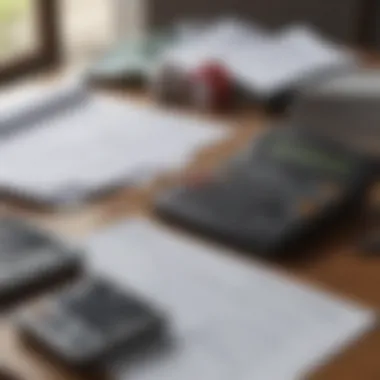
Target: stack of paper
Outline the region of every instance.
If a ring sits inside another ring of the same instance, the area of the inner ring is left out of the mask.
[[[204,62],[218,60],[228,64],[225,60],[236,51],[243,51],[248,44],[254,47],[264,45],[270,41],[269,34],[259,27],[253,25],[247,24],[235,19],[228,19],[219,21],[205,29],[198,35],[196,39],[175,44],[172,48],[167,50],[166,54],[162,58],[163,62],[169,62],[177,64],[184,70],[191,70],[195,69]]]
[[[163,170],[175,170],[186,164],[198,149],[226,137],[228,132],[226,127],[189,117],[180,116],[101,96],[88,96],[86,100],[61,112],[57,112],[39,120],[34,127],[11,139],[0,144],[0,189],[11,191],[17,194],[44,202],[63,203],[79,201],[105,189],[127,183],[135,183],[141,180],[148,180]]]
[[[353,57],[344,49],[324,39],[311,29],[303,26],[296,26],[284,30],[276,35],[264,45],[252,44],[239,51],[237,51],[226,61],[239,82],[244,83],[262,97],[267,98],[284,91],[293,89],[301,83],[324,71],[328,72],[335,69],[348,67],[354,63]]]
[[[164,57],[164,62],[169,62],[177,64],[185,70],[191,70],[208,61],[220,61],[227,67],[238,82],[256,96],[265,100],[282,92],[292,89],[302,81],[321,71],[352,64],[353,56],[345,49],[325,39],[309,27],[297,25],[272,33],[266,31],[253,25],[248,25],[237,20],[224,20],[210,26],[208,30],[199,36],[197,41],[178,45],[170,50]]]
[[[168,313],[170,320],[169,332],[172,337],[172,343],[167,350],[161,349],[159,356],[149,356],[145,362],[134,361],[110,365],[112,377],[118,380],[154,380],[158,379],[175,380],[205,379],[210,380],[288,380],[303,379],[308,372],[328,359],[340,349],[372,326],[375,321],[375,314],[350,302],[294,281],[257,265],[246,265],[209,246],[197,243],[182,236],[174,235],[164,228],[142,219],[125,222],[101,232],[90,238],[85,245],[91,270],[111,278],[126,287],[132,287]]]

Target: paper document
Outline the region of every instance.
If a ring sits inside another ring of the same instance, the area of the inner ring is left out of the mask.
[[[187,163],[198,149],[226,137],[229,129],[225,126],[203,121],[199,118],[182,116],[102,96],[93,95],[78,105],[39,121],[38,126],[21,134],[15,139],[8,140],[0,144],[0,189],[6,190],[42,201],[62,203],[80,200],[108,188],[124,184],[134,184],[142,180],[149,180],[161,171],[178,169]]]
[[[55,112],[76,106],[85,100],[88,94],[85,88],[79,80],[70,79],[66,79],[57,84],[46,85],[31,83],[24,84],[17,86],[13,86],[3,89],[0,93],[0,140],[8,137],[12,137],[17,133],[35,127],[39,120],[55,113]]]
[[[181,44],[170,50],[164,57],[164,62],[169,62],[177,64],[184,70],[193,70],[208,61],[220,61],[229,69],[234,77],[244,88],[263,100],[265,100],[282,92],[292,89],[300,83],[313,75],[322,71],[352,64],[354,60],[352,54],[346,49],[325,39],[310,27],[301,25],[295,25],[273,33],[236,21],[226,20],[214,24],[194,42]]]
[[[354,64],[354,58],[348,51],[336,44],[324,39],[311,29],[304,26],[295,26],[277,33],[268,43],[260,45],[254,44],[244,49],[238,50],[228,58],[227,63],[239,81],[249,87],[264,98],[292,89],[304,81],[309,79],[314,75],[324,71],[347,67]]]
[[[244,264],[222,251],[189,238],[171,233],[168,229],[143,219],[137,219],[124,222],[102,231],[88,239],[85,245],[87,252],[90,270],[109,277],[123,285],[132,287],[168,313],[170,320],[170,330],[174,340],[172,348],[141,364],[135,362],[111,368],[113,378],[120,380],[192,380],[196,379],[219,380],[287,380],[304,379],[305,375],[374,324],[375,316],[371,311],[273,272],[259,265]]]
[[[175,63],[185,70],[193,70],[208,61],[221,61],[228,64],[227,58],[236,51],[245,50],[246,46],[260,46],[269,40],[269,34],[262,29],[256,26],[242,22],[237,19],[224,19],[214,23],[198,35],[196,39],[175,44],[172,48],[168,49],[162,60],[165,62]]]

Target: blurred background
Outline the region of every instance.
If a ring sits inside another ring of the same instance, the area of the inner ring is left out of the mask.
[[[151,26],[155,26],[157,19],[161,23],[176,22],[178,18],[190,18],[201,14],[232,13],[237,9],[244,17],[254,15],[258,22],[272,26],[292,22],[307,21],[343,41],[357,44],[359,41],[362,47],[364,42],[376,45],[378,40],[376,24],[377,4],[376,0],[356,1],[335,1],[330,5],[326,2],[320,6],[317,1],[301,2],[295,0],[279,2],[250,1],[214,3],[204,6],[201,1],[184,1],[179,4],[162,3],[158,1],[138,0],[62,0],[58,1],[40,0],[0,0],[0,74],[9,77],[38,67],[58,61],[58,56],[65,59],[65,63],[76,64],[89,61],[103,51],[122,39],[144,32],[148,25],[148,7],[151,18]]]
[[[141,33],[144,27],[144,12],[145,4],[143,0],[62,0],[57,2],[40,0],[0,0],[0,73],[14,71],[16,67],[22,65],[23,69],[27,66],[38,66],[36,62],[42,63],[48,51],[59,50],[66,64],[75,65],[88,62],[100,53],[123,38]],[[18,72],[24,71],[19,68]]]
[[[2,63],[10,62],[20,55],[28,53],[36,49],[38,43],[37,22],[36,15],[37,17],[35,2],[28,0],[2,0],[0,4],[0,58]]]

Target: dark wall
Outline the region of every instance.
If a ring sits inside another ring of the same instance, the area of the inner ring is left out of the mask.
[[[218,15],[234,14],[255,20],[263,25],[271,27],[277,27],[290,22],[305,21],[315,26],[328,36],[341,41],[351,43],[356,43],[362,34],[361,29],[363,14],[365,0],[149,0],[149,19],[152,26],[166,25],[178,19],[197,17],[208,17]]]
[[[375,48],[376,50],[380,50],[380,0],[366,0],[366,10],[363,23],[362,37],[366,44],[370,48]]]

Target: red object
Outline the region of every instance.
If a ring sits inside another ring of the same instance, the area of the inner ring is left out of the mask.
[[[222,64],[211,62],[205,64],[198,68],[195,72],[191,74],[190,80],[191,86],[191,102],[196,106],[203,109],[215,109],[222,110],[230,107],[232,99],[233,87],[231,77],[227,69]]]

